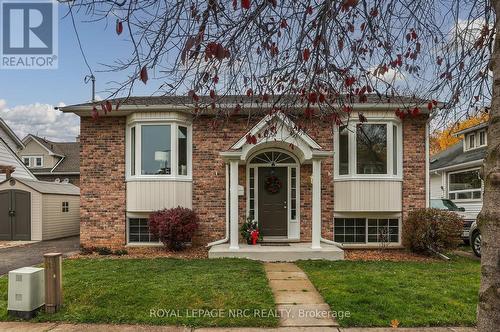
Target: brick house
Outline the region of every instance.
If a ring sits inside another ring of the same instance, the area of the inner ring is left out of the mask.
[[[354,104],[350,120],[341,129],[326,119],[304,117],[303,105],[291,103],[287,116],[280,112],[269,112],[272,105],[241,96],[228,96],[217,102],[216,110],[196,111],[189,97],[131,97],[125,100],[110,100],[113,105],[120,103],[119,110],[101,115],[96,122],[91,116],[94,105],[90,103],[62,107],[61,111],[75,113],[81,117],[81,178],[81,242],[83,246],[100,246],[117,247],[136,245],[158,245],[148,234],[147,220],[149,213],[160,209],[183,206],[194,209],[202,220],[195,242],[211,245],[210,257],[233,256],[252,257],[255,250],[260,258],[282,250],[287,257],[343,259],[343,252],[337,247],[376,247],[382,245],[401,246],[402,222],[409,210],[426,206],[427,129],[428,123],[427,104],[411,98],[388,99],[370,95],[367,103]],[[247,246],[239,236],[239,227],[247,217],[257,220],[267,246]],[[402,120],[395,115],[394,109],[412,109],[419,105],[422,113]],[[231,113],[239,103],[241,111],[217,122],[216,116],[226,110]],[[357,113],[363,113],[368,121],[360,124]]]

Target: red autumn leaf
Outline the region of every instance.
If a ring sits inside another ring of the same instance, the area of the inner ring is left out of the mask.
[[[427,107],[429,111],[432,110],[433,106],[433,103],[431,102],[429,102],[427,106]]]
[[[247,10],[249,9],[251,4],[250,0],[242,0],[241,3],[242,8]]]
[[[107,111],[105,103],[101,103],[100,105],[103,112],[105,115],[107,112]]]
[[[363,122],[367,122],[367,118],[365,117],[363,113],[359,113],[358,115],[359,121],[363,123]]]
[[[233,9],[236,10],[237,10],[237,0],[233,0]]]
[[[432,100],[432,102],[436,107],[438,103],[436,100]]]
[[[210,97],[211,99],[215,99],[216,95],[214,90],[210,90]]]
[[[311,118],[314,114],[314,109],[309,107],[308,107],[304,110],[304,114],[306,118]]]
[[[140,80],[145,84],[147,83],[148,79],[148,74],[146,66],[143,66],[140,72]]]
[[[121,20],[117,19],[116,24],[116,32],[119,36],[123,31],[123,24]]]
[[[313,104],[315,104],[317,101],[318,97],[316,93],[314,92],[310,92],[308,96],[308,101]]]
[[[349,77],[345,79],[345,85],[348,87],[352,86],[355,83],[356,79],[355,77]]]
[[[411,38],[414,40],[418,38],[417,34],[415,30],[412,30],[411,34]]]
[[[342,51],[344,46],[344,42],[343,39],[338,39],[338,47],[340,51]]]
[[[436,61],[438,65],[441,65],[443,61],[443,58],[442,58],[438,56]]]
[[[105,104],[107,112],[111,112],[112,110],[112,105],[110,101],[108,99]]]
[[[97,120],[99,116],[99,114],[97,109],[94,105],[93,108],[91,112],[91,117],[92,115],[93,120]]]
[[[249,98],[250,97],[253,95],[253,91],[251,88],[247,90],[246,94]]]
[[[192,98],[194,101],[198,101],[199,99],[199,98],[195,91],[194,90],[190,90],[188,93],[188,96]]]
[[[308,61],[308,60],[310,56],[310,52],[308,48],[305,48],[303,51],[303,55],[302,53],[303,59],[304,61]]]
[[[282,19],[280,23],[280,27],[283,29],[286,29],[288,26],[287,20],[286,19]]]
[[[379,13],[377,8],[375,7],[373,8],[372,8],[370,12],[370,16],[374,17],[378,16]]]
[[[349,9],[350,7],[354,7],[358,4],[358,0],[345,0],[342,5],[345,10]]]
[[[412,111],[412,116],[418,116],[420,113],[420,109],[417,107],[415,107]]]
[[[310,15],[313,14],[313,10],[312,6],[308,6],[306,10],[306,13]]]
[[[115,107],[115,111],[118,111],[120,106],[120,101],[118,101]]]
[[[213,83],[217,84],[219,82],[219,78],[216,74],[216,76],[214,76],[212,80],[213,82]]]
[[[319,102],[322,103],[326,101],[326,97],[325,95],[321,93],[319,96]]]
[[[262,97],[262,99],[265,103],[266,102],[269,100],[269,96],[266,92]]]

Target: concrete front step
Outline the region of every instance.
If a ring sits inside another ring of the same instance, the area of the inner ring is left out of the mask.
[[[268,246],[254,245],[240,244],[238,249],[230,249],[228,243],[212,246],[208,254],[210,258],[244,258],[268,262],[293,262],[299,260],[329,260],[331,261],[344,259],[344,251],[336,246],[327,244],[322,244],[320,249],[312,249],[310,243],[291,243],[285,246]]]

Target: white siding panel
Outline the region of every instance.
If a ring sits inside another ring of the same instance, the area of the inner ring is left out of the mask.
[[[45,240],[71,236],[79,234],[80,216],[79,217],[80,205],[80,196],[44,194],[43,197],[43,240]],[[62,212],[62,202],[69,202],[69,212]]]
[[[127,212],[151,212],[166,208],[171,208],[179,206],[188,208],[192,208],[192,182],[184,181],[136,181],[132,182],[127,182]]]
[[[12,189],[20,190],[25,191],[30,193],[31,199],[31,240],[36,241],[42,240],[42,195],[31,188],[23,184],[16,180],[16,183],[13,187],[8,181],[0,185],[0,191]]]
[[[13,174],[14,177],[24,178],[31,179],[36,179],[25,167],[13,152],[7,146],[3,141],[0,141],[0,165],[6,165],[15,167],[15,170]],[[5,180],[5,173],[0,176],[0,181]]]
[[[352,180],[347,181],[336,181],[334,185],[335,207],[335,212],[347,212],[380,211],[389,212],[391,211],[398,212],[402,210],[402,185],[400,181]]]

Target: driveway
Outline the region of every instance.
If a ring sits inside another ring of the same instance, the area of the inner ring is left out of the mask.
[[[43,241],[16,247],[4,248],[0,248],[0,275],[5,274],[12,270],[17,268],[39,264],[43,262],[43,254],[51,252],[61,252],[65,254],[79,250],[79,236],[75,236],[55,240]]]

